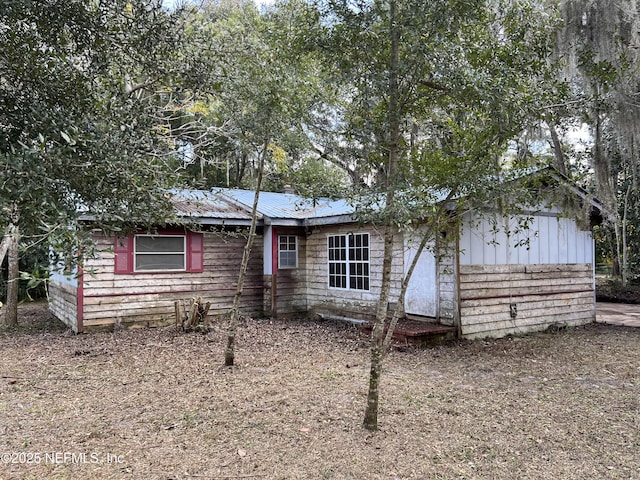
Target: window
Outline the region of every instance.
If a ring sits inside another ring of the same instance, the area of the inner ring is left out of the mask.
[[[293,269],[298,267],[297,237],[292,235],[279,235],[278,258],[278,267],[282,269]]]
[[[369,234],[350,234],[348,235],[332,235],[328,237],[328,255],[329,287],[335,288],[361,290],[369,290],[370,286],[369,281]]]
[[[139,234],[115,239],[114,252],[114,273],[119,274],[131,274],[141,272],[157,273],[169,271],[180,272],[203,272],[204,245],[202,233],[178,231],[167,230],[155,235]]]
[[[185,270],[186,260],[185,236],[181,235],[151,236],[153,235],[135,235],[134,242],[135,271],[149,271],[160,270],[164,271],[177,270]]]

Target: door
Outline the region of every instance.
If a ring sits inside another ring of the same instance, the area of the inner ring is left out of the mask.
[[[431,248],[427,247],[423,251],[414,270],[407,289],[405,300],[405,313],[416,315],[436,318],[437,312],[436,260]],[[406,274],[416,254],[417,250],[418,239],[408,239],[405,241],[404,264],[404,273]]]

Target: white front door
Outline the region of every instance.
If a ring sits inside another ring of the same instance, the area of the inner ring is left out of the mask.
[[[405,300],[405,313],[435,318],[437,314],[436,262],[433,252],[433,248],[425,248],[422,253],[414,270],[407,289]],[[404,268],[404,273],[406,274],[416,254],[417,249],[418,239],[405,239]]]

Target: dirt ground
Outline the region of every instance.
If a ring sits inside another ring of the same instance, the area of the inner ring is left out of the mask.
[[[640,479],[640,329],[599,325],[494,341],[457,342],[427,349],[398,348],[388,356],[381,389],[380,432],[370,434],[361,427],[368,377],[367,339],[350,326],[304,320],[285,322],[249,320],[242,325],[237,352],[237,367],[222,368],[224,339],[222,326],[211,332],[183,334],[170,329],[133,330],[74,336],[45,314],[41,306],[22,306],[20,331],[0,333],[0,479],[411,479]]]

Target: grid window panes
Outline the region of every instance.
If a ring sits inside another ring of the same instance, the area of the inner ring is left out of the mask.
[[[369,238],[368,234],[353,234],[348,236],[349,250],[349,289],[369,290]]]
[[[328,237],[328,253],[329,287],[338,288],[360,290],[370,290],[369,269],[369,234],[364,234],[334,235]]]
[[[185,236],[181,235],[151,236],[153,235],[136,235],[134,251],[135,255],[135,271],[180,271],[186,269],[186,243]]]
[[[282,269],[293,269],[298,267],[298,246],[297,237],[292,235],[279,235],[278,260],[278,266]]]

